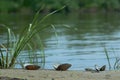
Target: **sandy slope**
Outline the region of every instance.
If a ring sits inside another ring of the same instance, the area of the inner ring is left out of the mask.
[[[120,71],[104,71],[99,73],[95,73],[82,71],[62,71],[46,70],[31,70],[15,69],[0,69],[0,76],[5,76],[13,78],[13,77],[25,79],[30,80],[120,80]]]

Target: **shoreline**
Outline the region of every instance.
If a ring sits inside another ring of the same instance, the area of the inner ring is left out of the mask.
[[[6,77],[15,78],[19,78],[27,80],[118,80],[120,79],[120,75],[118,74],[120,74],[120,70],[106,71],[102,71],[98,73],[95,72],[95,73],[90,72],[86,71],[70,70],[66,71],[62,71],[48,70],[40,70],[42,69],[36,70],[32,70],[16,69],[0,69],[0,77]]]

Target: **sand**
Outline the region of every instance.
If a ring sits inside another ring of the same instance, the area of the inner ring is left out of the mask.
[[[119,70],[115,71],[116,70],[112,71],[104,71],[97,73],[96,71],[95,73],[84,71],[76,71],[78,70],[74,71],[76,70],[63,71],[47,70],[32,70],[16,69],[0,69],[0,77],[2,76],[6,77],[17,78],[21,78],[27,80],[120,80],[120,72]]]

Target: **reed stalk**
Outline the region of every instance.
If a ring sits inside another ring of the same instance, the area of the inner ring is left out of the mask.
[[[107,60],[109,66],[109,70],[111,70],[111,67],[110,58],[107,50],[105,46],[104,49],[104,50]]]

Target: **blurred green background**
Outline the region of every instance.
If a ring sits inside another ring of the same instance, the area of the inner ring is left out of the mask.
[[[89,12],[104,11],[118,11],[119,13],[120,9],[120,0],[0,0],[0,13],[17,13],[15,12],[22,13],[32,13],[36,12],[39,8],[41,8],[41,12],[47,12],[47,13],[60,8],[61,7],[65,5],[67,5],[67,6],[62,12],[68,13],[73,12],[87,12],[85,11]]]

